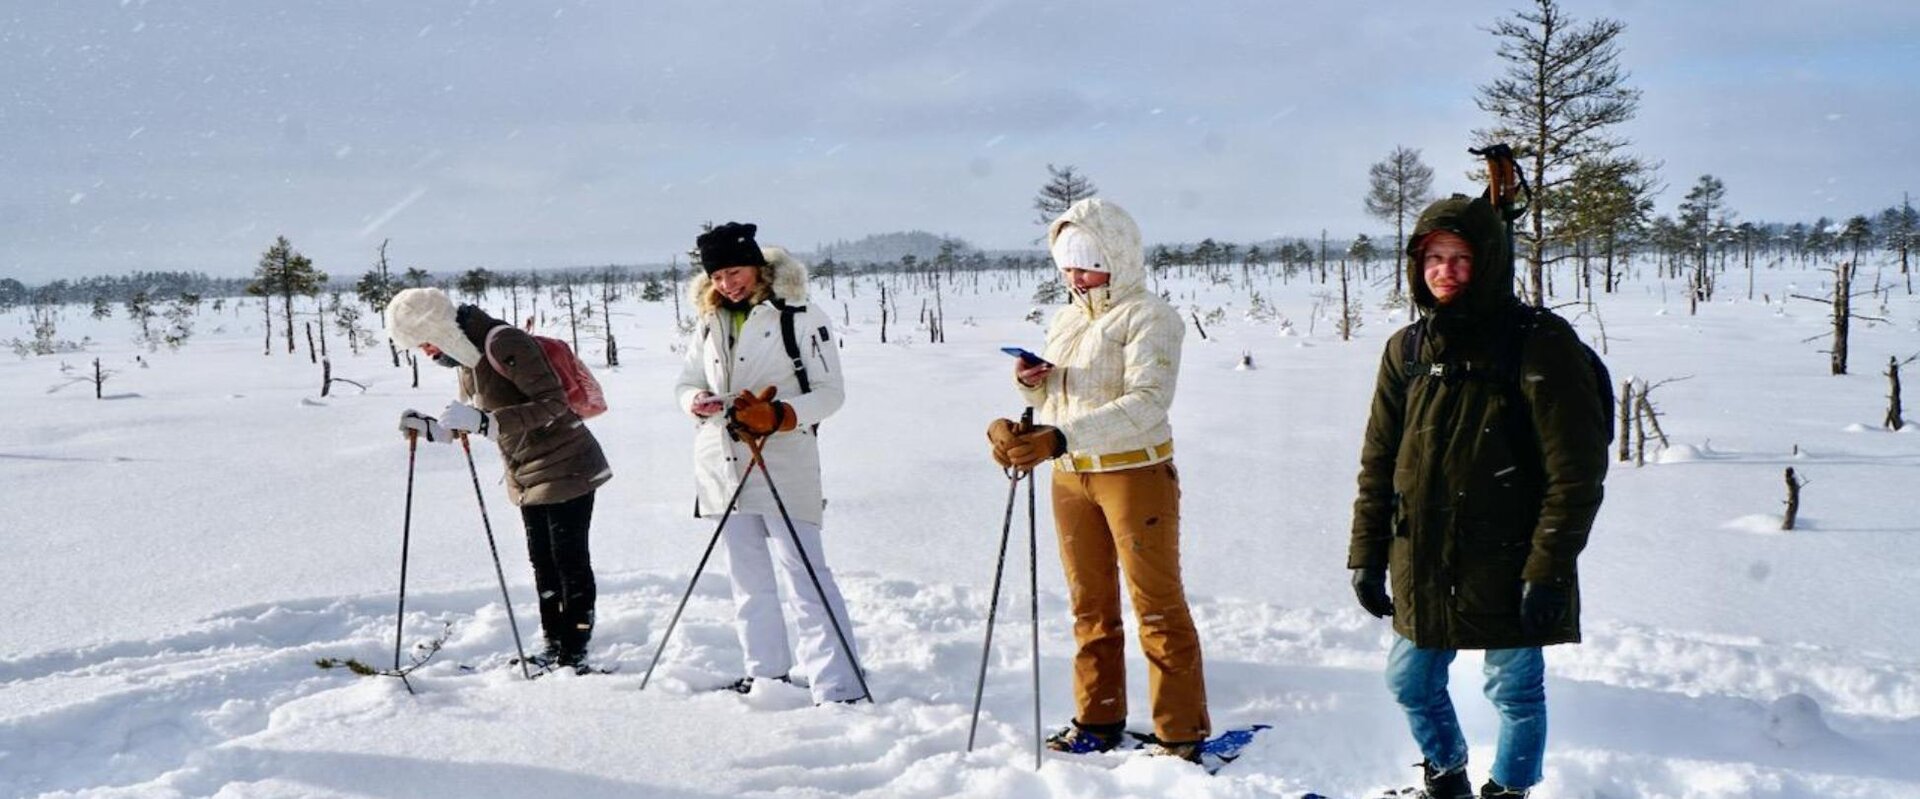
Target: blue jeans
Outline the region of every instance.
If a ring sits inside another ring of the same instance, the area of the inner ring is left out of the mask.
[[[1541,781],[1547,729],[1547,712],[1544,687],[1544,660],[1540,647],[1486,650],[1483,671],[1486,677],[1484,692],[1501,718],[1497,751],[1491,778],[1504,787],[1529,788]],[[1459,650],[1418,648],[1405,638],[1396,637],[1385,672],[1388,686],[1407,715],[1411,731],[1426,760],[1442,772],[1460,768],[1467,763],[1467,746],[1448,692],[1448,669]]]

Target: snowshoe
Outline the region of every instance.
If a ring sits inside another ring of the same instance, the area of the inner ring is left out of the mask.
[[[1076,719],[1068,726],[1049,736],[1045,742],[1046,748],[1052,751],[1073,754],[1086,754],[1111,751],[1121,745],[1126,733],[1124,722],[1099,725],[1084,725]]]

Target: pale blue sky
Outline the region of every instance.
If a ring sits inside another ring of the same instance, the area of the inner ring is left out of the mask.
[[[825,241],[912,228],[956,235],[984,247],[1024,247],[1036,234],[1029,205],[1048,163],[1079,165],[1108,197],[1133,210],[1150,242],[1385,231],[1360,209],[1367,167],[1399,144],[1422,149],[1442,191],[1466,190],[1468,131],[1489,124],[1472,99],[1502,69],[1485,29],[1517,3],[1311,2],[740,2],[78,2],[6,0],[0,21],[0,274],[31,282],[148,268],[243,274],[281,233],[332,274],[364,272],[385,236],[395,264],[439,270],[657,262],[686,249],[701,220],[759,222],[765,241],[805,250]],[[1920,188],[1920,3],[1889,2],[1616,2],[1566,2],[1572,16],[1623,19],[1622,62],[1644,95],[1640,116],[1622,129],[1641,155],[1664,163],[1666,213],[1702,172],[1720,176],[1741,219],[1793,220],[1876,211]]]

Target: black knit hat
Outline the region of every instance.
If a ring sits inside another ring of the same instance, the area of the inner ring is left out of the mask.
[[[702,267],[708,275],[720,269],[739,266],[763,266],[768,263],[754,237],[758,227],[750,223],[729,222],[702,234],[696,240]]]

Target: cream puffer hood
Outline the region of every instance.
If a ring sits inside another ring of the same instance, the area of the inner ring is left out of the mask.
[[[411,349],[423,344],[431,344],[471,370],[480,362],[480,350],[457,325],[455,306],[442,290],[435,288],[410,288],[398,292],[389,302],[385,310],[386,333],[399,348]]]
[[[806,265],[781,247],[763,246],[760,251],[767,262],[761,269],[763,281],[769,288],[755,293],[751,300],[755,305],[771,296],[791,305],[804,305],[808,297],[807,284],[808,275]],[[703,272],[695,276],[688,289],[691,302],[701,312],[708,312],[720,307],[721,298],[709,275]]]
[[[1072,225],[1080,227],[1093,234],[1097,240],[1103,257],[1102,265],[1110,275],[1108,284],[1086,293],[1084,300],[1090,312],[1097,316],[1117,301],[1145,289],[1146,275],[1140,231],[1132,217],[1121,207],[1099,198],[1088,198],[1075,203],[1051,223],[1048,230],[1049,251],[1065,226]],[[1083,298],[1075,292],[1078,304]]]
[[[1115,467],[1093,466],[1089,471],[1145,467],[1167,459],[1171,452],[1157,449],[1173,439],[1168,412],[1174,397],[1185,327],[1178,313],[1160,296],[1148,290],[1137,225],[1119,206],[1095,198],[1076,203],[1049,227],[1049,245],[1064,225],[1080,225],[1097,237],[1110,277],[1109,284],[1075,296],[1073,305],[1059,309],[1049,325],[1043,357],[1056,366],[1039,385],[1029,387],[1012,380],[1039,420],[1062,431],[1070,456],[1096,456],[1135,452],[1149,452],[1148,458]],[[1072,457],[1056,463],[1056,469],[1072,465]]]

